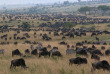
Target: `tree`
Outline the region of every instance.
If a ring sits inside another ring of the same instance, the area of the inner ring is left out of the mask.
[[[105,13],[109,10],[110,10],[110,7],[105,5],[101,5],[97,7],[99,8],[98,9],[102,11],[102,15],[103,17]]]
[[[65,2],[62,4],[67,5],[69,4],[69,1],[63,1]]]
[[[65,29],[70,29],[76,26],[75,24],[69,22],[63,25],[64,30]]]
[[[85,13],[86,16],[88,11],[90,14],[91,8],[91,7],[85,6],[86,7],[81,7],[78,11],[81,13]]]
[[[23,29],[30,29],[30,24],[27,22],[23,22],[21,26]]]

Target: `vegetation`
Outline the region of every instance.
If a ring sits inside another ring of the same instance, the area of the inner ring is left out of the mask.
[[[91,7],[85,6],[86,7],[82,7],[78,10],[80,13],[84,13],[86,16],[88,11],[90,14],[91,8]]]
[[[31,26],[30,25],[28,22],[23,22],[22,25],[18,25],[18,28],[26,29],[30,29]]]
[[[105,13],[110,10],[110,7],[105,5],[102,5],[98,6],[98,9],[102,11],[102,15],[103,17]]]

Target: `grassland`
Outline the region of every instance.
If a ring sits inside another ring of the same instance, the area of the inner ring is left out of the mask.
[[[63,56],[62,58],[54,57],[44,57],[38,58],[38,56],[23,57],[16,56],[12,57],[11,54],[12,50],[16,49],[18,48],[21,52],[22,53],[24,54],[25,49],[30,49],[30,44],[21,44],[25,41],[21,40],[7,40],[11,43],[8,45],[0,45],[1,50],[2,49],[5,49],[5,53],[3,56],[1,53],[0,58],[0,74],[91,74],[91,63],[94,62],[95,62],[95,60],[91,60],[90,55],[89,56],[87,59],[88,60],[88,64],[79,65],[75,65],[69,66],[69,59],[71,58],[75,58],[76,56],[75,54],[69,55],[67,57],[65,50],[66,52],[66,46],[57,44],[61,41],[62,41],[61,38],[63,36],[58,37],[58,36],[49,35],[51,38],[52,36],[52,41],[43,41],[41,37],[38,35],[41,33],[47,33],[48,35],[48,32],[45,32],[40,31],[36,32],[37,34],[37,38],[34,39],[33,34],[35,32],[29,32],[29,36],[30,34],[31,38],[26,40],[37,41],[43,43],[44,48],[45,47],[49,44],[53,47],[54,46],[58,46],[59,50],[62,54]],[[11,70],[10,69],[10,61],[14,59],[18,59],[16,58],[24,58],[26,62],[26,64],[29,68],[25,70],[24,69],[19,67],[15,69]],[[81,37],[75,37],[74,39],[72,38],[66,37],[66,39],[64,41],[71,45],[75,45],[76,42],[80,42],[84,40],[93,41],[95,41],[95,37],[90,37],[90,35],[88,32],[87,36],[84,36],[80,38]],[[99,38],[102,40],[108,40],[110,37],[110,35],[106,35],[104,34],[99,36]],[[109,74],[109,72],[107,71],[98,70],[94,73],[97,74]],[[104,59],[108,61],[109,63],[110,61],[110,56],[103,56],[102,55],[101,60],[105,60]],[[12,32],[7,32],[8,36],[10,37],[16,32],[10,31]],[[13,42],[15,41],[19,42],[18,45],[14,45]],[[101,46],[104,46],[102,45],[96,45],[98,49],[101,49]],[[17,35],[19,36],[23,36],[21,35],[24,33],[26,32],[21,32],[21,33]],[[110,48],[109,44],[108,46],[107,44],[106,49]],[[92,46],[90,45],[84,45],[90,47]],[[5,40],[1,40],[0,38],[0,42]],[[35,48],[38,45],[34,45]],[[3,35],[3,34],[0,34],[0,36]],[[104,53],[104,50],[101,51]],[[50,50],[49,47],[48,50]],[[7,33],[4,33],[4,35],[5,34]],[[76,55],[79,56],[81,55]],[[83,57],[85,56],[80,56]]]

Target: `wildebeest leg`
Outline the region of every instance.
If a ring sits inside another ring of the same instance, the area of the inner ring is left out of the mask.
[[[10,69],[11,69],[13,65],[12,64],[11,62]]]

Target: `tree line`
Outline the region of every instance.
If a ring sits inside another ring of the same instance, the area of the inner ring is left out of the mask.
[[[81,14],[85,14],[87,16],[88,15],[92,15],[92,13],[95,17],[97,13],[98,14],[101,14],[103,16],[108,14],[109,16],[110,14],[109,15],[110,10],[110,6],[105,5],[101,5],[96,7],[91,7],[87,6],[79,8],[78,10]]]

